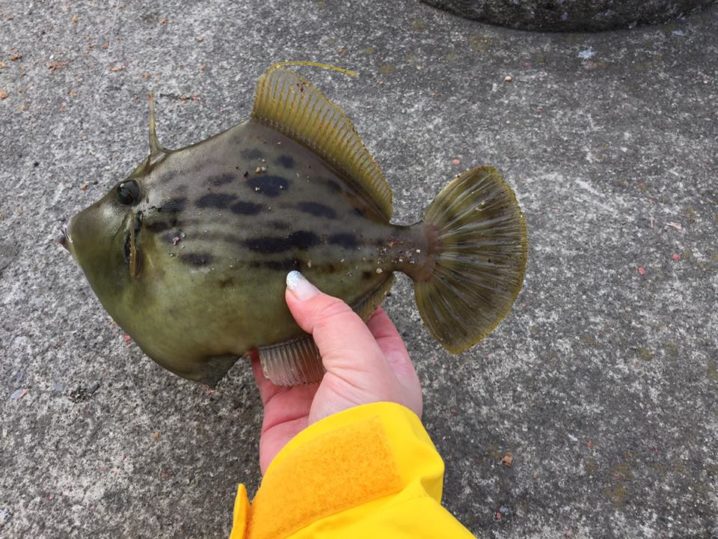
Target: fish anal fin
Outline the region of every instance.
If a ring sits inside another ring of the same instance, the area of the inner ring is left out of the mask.
[[[258,80],[252,118],[275,129],[306,146],[317,154],[349,181],[357,191],[367,199],[388,222],[392,212],[392,192],[379,166],[366,148],[351,121],[341,108],[332,102],[315,86],[295,72],[285,67],[293,65],[305,65],[300,62],[271,65]]]
[[[311,336],[307,336],[277,344],[258,348],[258,353],[264,376],[277,386],[289,386],[317,382],[321,380],[324,374],[324,370],[319,352]]]

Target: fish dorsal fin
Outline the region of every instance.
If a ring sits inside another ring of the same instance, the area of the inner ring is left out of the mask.
[[[364,145],[351,121],[344,112],[311,83],[292,70],[285,68],[289,65],[309,65],[322,67],[321,64],[297,62],[273,64],[259,79],[252,114],[254,119],[277,130],[310,148],[352,183],[353,187],[368,198],[387,221],[392,217],[392,195],[391,190],[378,165]]]

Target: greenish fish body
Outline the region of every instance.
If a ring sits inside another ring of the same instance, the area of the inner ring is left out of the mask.
[[[70,221],[63,242],[79,263],[103,306],[151,358],[180,376],[214,385],[239,357],[257,349],[268,377],[284,385],[314,381],[322,375],[321,362],[311,339],[296,326],[284,302],[285,275],[295,268],[329,294],[342,298],[366,318],[390,289],[393,271],[402,271],[415,279],[418,306],[433,333],[449,350],[460,351],[486,335],[507,312],[521,285],[526,257],[525,223],[512,193],[495,169],[484,167],[460,175],[431,206],[424,221],[408,227],[390,224],[391,192],[346,116],[313,86],[283,65],[276,65],[261,78],[251,119],[195,145],[172,151],[160,148],[154,133],[154,116],[151,112],[151,155],[129,177]],[[488,313],[457,333],[451,318],[463,321],[465,312],[483,308]]]

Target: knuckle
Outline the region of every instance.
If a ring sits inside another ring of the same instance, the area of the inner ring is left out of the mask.
[[[315,322],[322,325],[330,325],[340,321],[348,316],[353,316],[354,314],[347,304],[337,298],[333,298],[321,306],[316,313]]]
[[[320,307],[316,314],[314,327],[324,330],[338,331],[340,326],[344,326],[348,323],[354,322],[352,318],[356,316],[349,306],[341,300],[333,297],[332,299]]]

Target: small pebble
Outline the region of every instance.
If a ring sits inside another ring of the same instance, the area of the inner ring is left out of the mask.
[[[21,389],[17,389],[11,394],[10,399],[16,401],[20,400],[21,399],[27,394],[29,390],[26,388],[19,388]]]
[[[506,75],[504,79],[505,84],[506,83],[510,83],[513,82],[513,77],[510,75]]]
[[[12,511],[11,511],[5,507],[1,507],[0,510],[0,529],[11,521],[13,517],[13,515]]]

